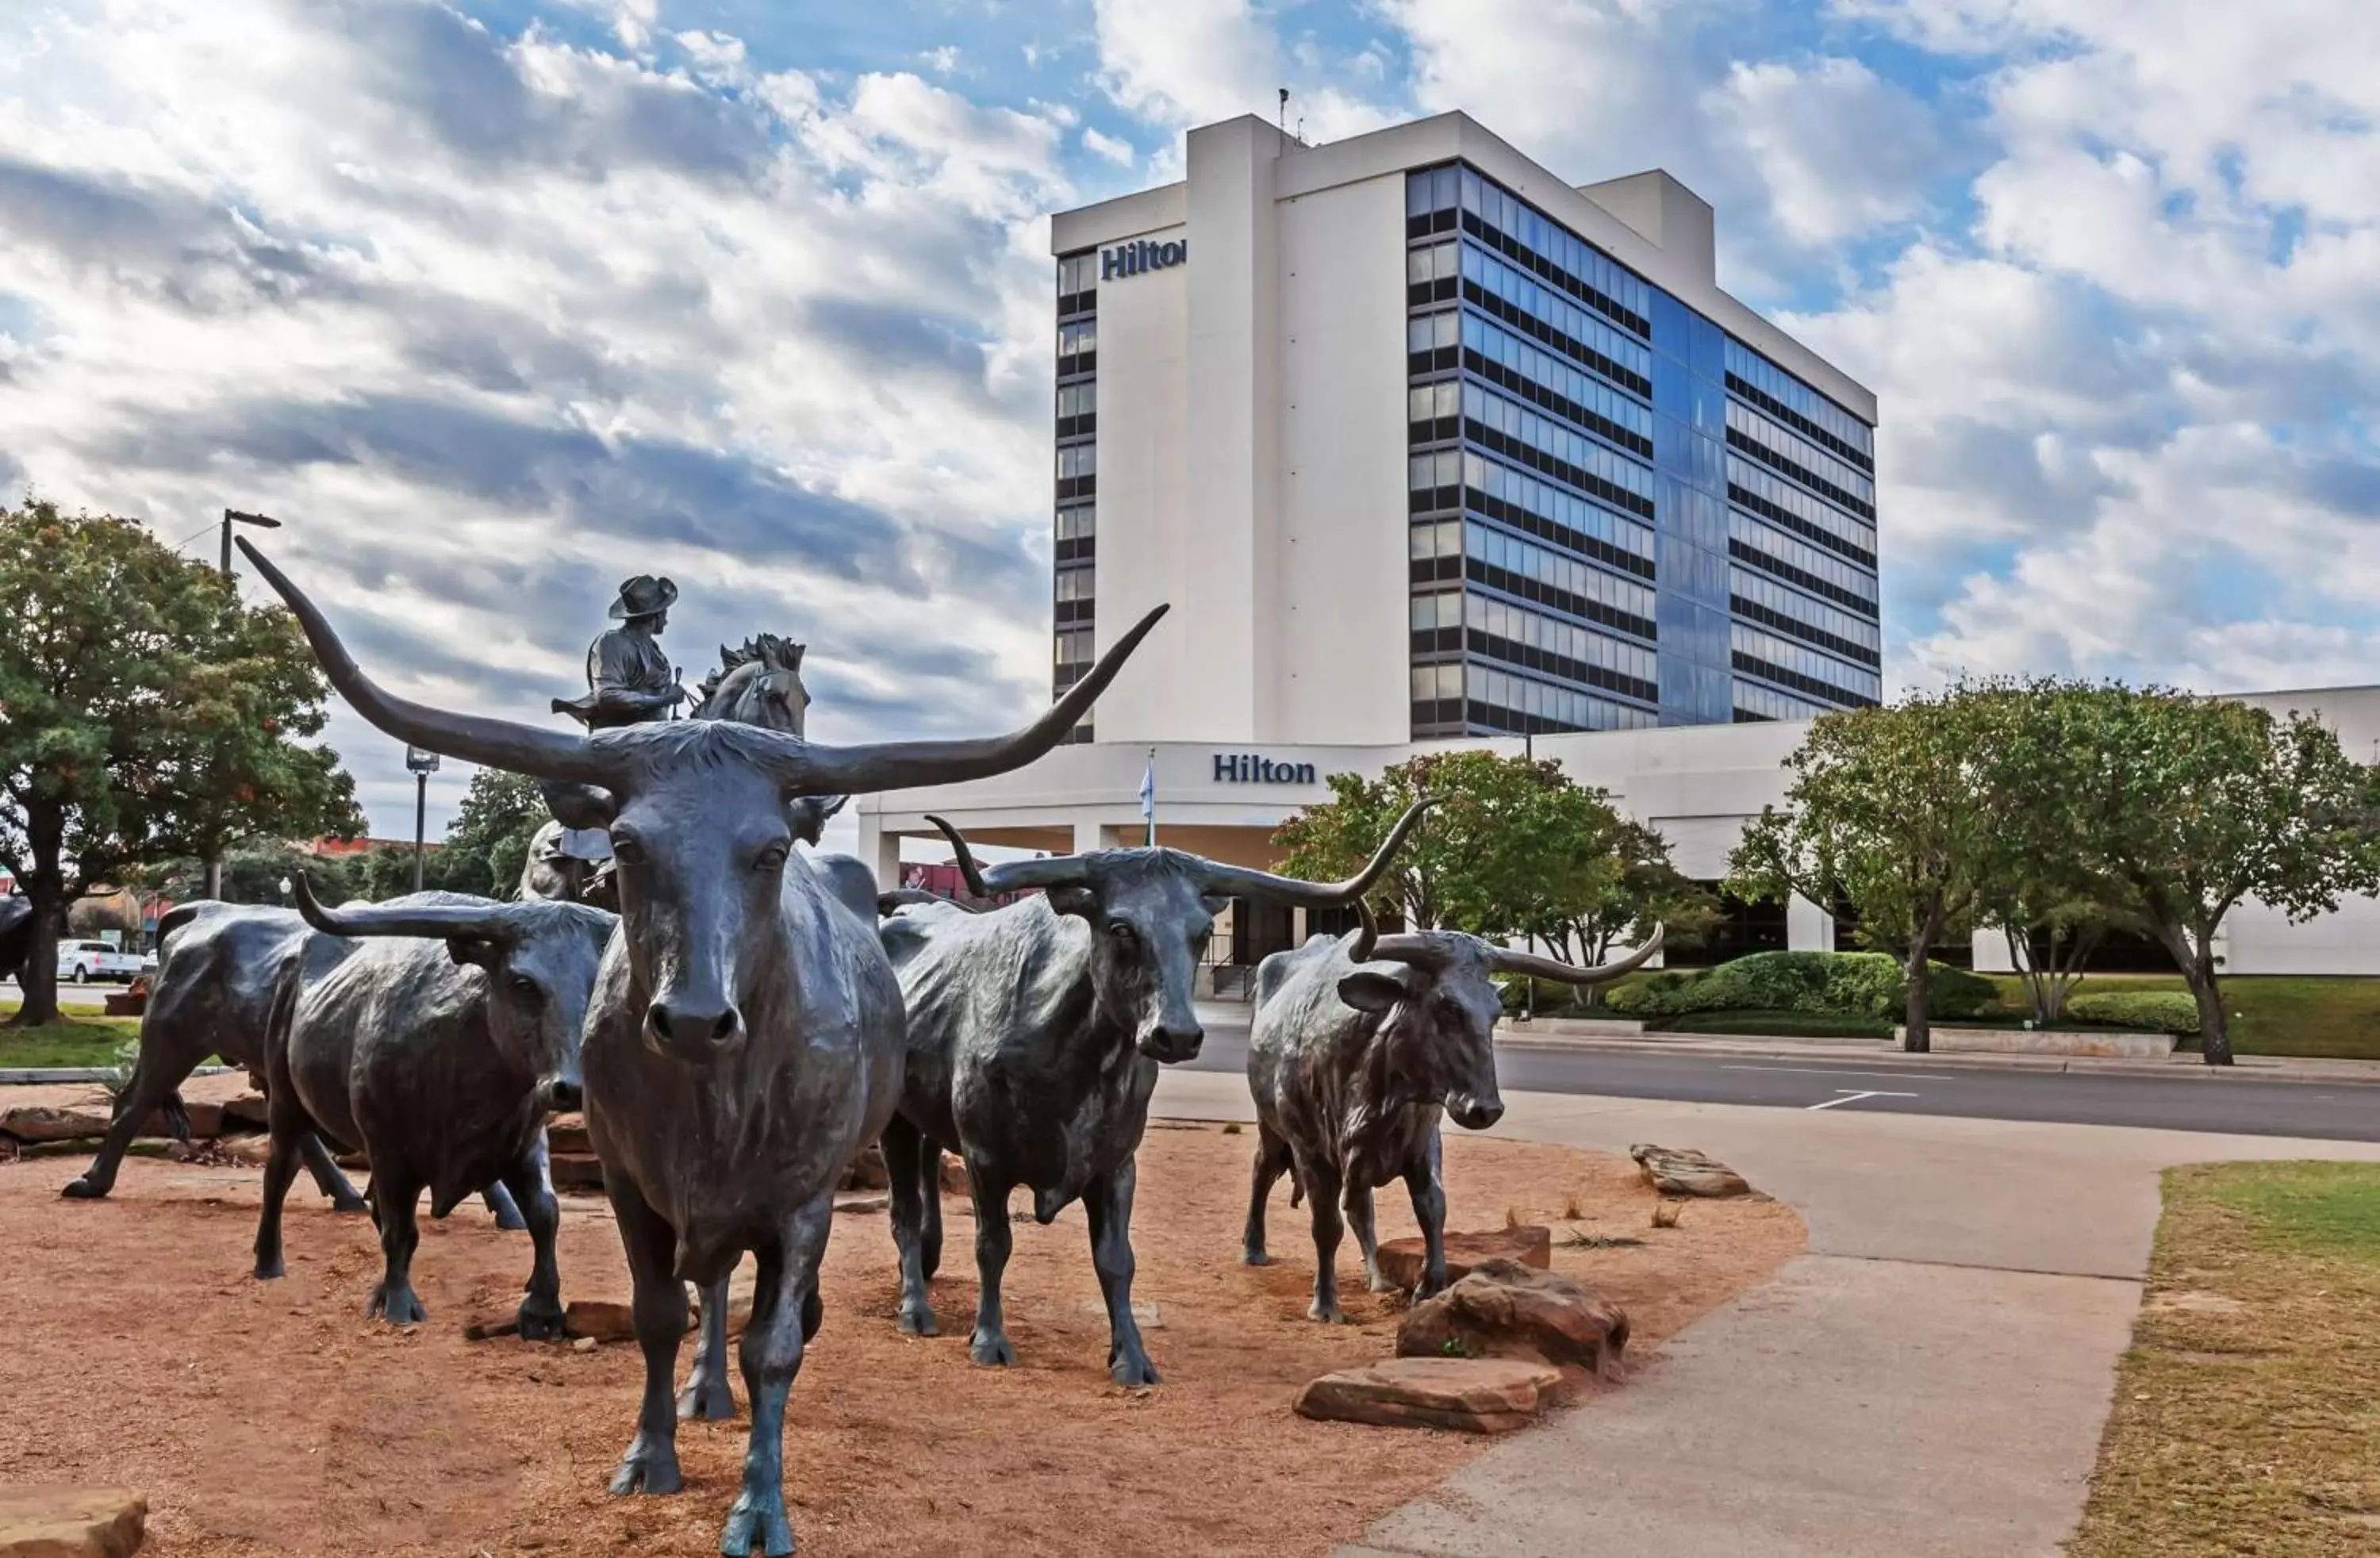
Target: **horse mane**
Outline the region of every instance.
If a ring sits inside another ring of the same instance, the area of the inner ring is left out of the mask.
[[[747,639],[740,648],[720,647],[721,665],[699,683],[696,690],[700,700],[706,703],[715,698],[722,686],[737,672],[749,665],[797,674],[807,646],[776,634],[761,633]]]

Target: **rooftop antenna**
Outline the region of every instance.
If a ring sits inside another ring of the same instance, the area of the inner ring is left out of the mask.
[[[1286,113],[1291,95],[1290,91],[1285,85],[1278,89],[1278,102],[1277,127],[1283,134],[1287,134]]]

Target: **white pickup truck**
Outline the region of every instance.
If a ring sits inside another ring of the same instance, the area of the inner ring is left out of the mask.
[[[120,951],[98,941],[72,941],[59,944],[55,978],[79,985],[97,980],[117,980],[129,983],[144,970],[140,955]]]

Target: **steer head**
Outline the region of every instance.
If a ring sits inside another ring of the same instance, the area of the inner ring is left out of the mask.
[[[1233,897],[1253,897],[1308,908],[1342,907],[1371,889],[1432,801],[1425,798],[1408,809],[1359,875],[1340,882],[1310,882],[1163,847],[1123,848],[979,867],[958,830],[941,817],[928,818],[948,837],[971,892],[985,898],[1037,886],[1046,891],[1052,910],[1085,919],[1090,928],[1090,969],[1096,1012],[1106,1026],[1131,1035],[1138,1052],[1162,1064],[1195,1059],[1204,1040],[1194,1004],[1194,980],[1211,933],[1213,919]]]
[[[1480,1130],[1495,1124],[1504,1111],[1495,1072],[1492,1033],[1502,1005],[1492,974],[1508,973],[1582,986],[1609,981],[1641,966],[1661,947],[1666,931],[1658,926],[1646,943],[1620,962],[1588,969],[1499,946],[1467,933],[1444,930],[1380,936],[1367,905],[1358,907],[1363,927],[1351,939],[1346,954],[1356,968],[1338,980],[1338,995],[1348,1006],[1378,1017],[1377,1052],[1398,1102],[1439,1102],[1460,1126]]]
[[[783,898],[792,882],[819,892],[810,874],[785,872],[796,825],[789,807],[795,799],[961,783],[1026,765],[1058,744],[1085,715],[1167,608],[1160,605],[1123,635],[1046,714],[1022,730],[989,738],[831,746],[735,722],[694,720],[648,723],[582,735],[438,709],[393,697],[361,672],[318,608],[244,537],[242,550],[297,615],[327,677],[357,712],[387,735],[445,756],[550,781],[546,799],[565,826],[608,829],[613,851],[631,1000],[641,1005],[644,1041],[651,1050],[694,1062],[739,1047],[747,1035],[742,1003],[770,982],[782,982],[792,952]]]
[[[488,1024],[495,1050],[512,1068],[535,1078],[540,1107],[565,1112],[580,1107],[580,1037],[597,969],[617,917],[589,906],[561,901],[496,903],[446,895],[423,895],[392,903],[328,908],[320,903],[304,875],[297,874],[292,881],[298,911],[314,930],[338,937],[396,937],[443,940],[454,963],[480,969],[486,978]]]

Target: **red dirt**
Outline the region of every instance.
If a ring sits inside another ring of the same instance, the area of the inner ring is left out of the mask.
[[[334,1216],[302,1176],[286,1217],[288,1278],[261,1284],[248,1276],[258,1184],[256,1171],[132,1158],[109,1201],[68,1203],[55,1194],[85,1160],[41,1157],[0,1167],[0,1314],[9,1368],[0,1389],[0,1461],[13,1481],[130,1484],[151,1500],[151,1552],[175,1558],[314,1554],[710,1554],[735,1486],[746,1422],[682,1424],[683,1496],[613,1500],[604,1484],[632,1429],[642,1366],[633,1343],[595,1349],[461,1339],[466,1318],[516,1302],[529,1258],[525,1235],[499,1234],[476,1204],[424,1230],[414,1274],[431,1321],[401,1333],[363,1318],[380,1257],[367,1219]],[[1273,1554],[1327,1552],[1486,1447],[1471,1436],[1306,1422],[1289,1405],[1310,1378],[1390,1353],[1398,1301],[1364,1291],[1349,1240],[1339,1262],[1350,1325],[1324,1328],[1304,1319],[1312,1266],[1304,1212],[1271,1204],[1271,1268],[1236,1264],[1251,1138],[1209,1126],[1152,1128],[1140,1160],[1135,1297],[1162,1310],[1147,1344],[1167,1383],[1148,1393],[1119,1391],[1105,1377],[1105,1329],[1078,1206],[1047,1228],[1020,1220],[1005,1292],[1017,1367],[978,1369],[965,1356],[975,1286],[965,1202],[947,1201],[945,1271],[933,1288],[941,1338],[898,1336],[894,1254],[883,1214],[839,1216],[824,1272],[826,1321],[796,1383],[787,1421],[787,1491],[803,1553]],[[1803,1244],[1801,1220],[1772,1201],[1694,1202],[1673,1231],[1648,1227],[1653,1195],[1626,1161],[1564,1149],[1451,1135],[1445,1145],[1451,1227],[1496,1227],[1508,1216],[1646,1239],[1641,1248],[1554,1250],[1554,1265],[1625,1308],[1639,1366],[1661,1338],[1778,1267]],[[627,1297],[622,1253],[600,1198],[565,1197],[565,1297]],[[1381,1237],[1413,1232],[1402,1194],[1382,1194]]]

